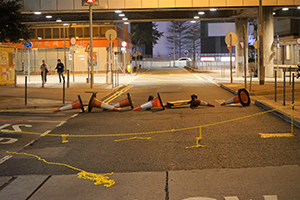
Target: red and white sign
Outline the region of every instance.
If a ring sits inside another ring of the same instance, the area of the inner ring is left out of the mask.
[[[229,45],[227,45],[228,50],[230,50],[231,46]]]
[[[300,44],[300,36],[299,38],[297,38],[296,42],[299,46]]]
[[[244,41],[241,41],[239,42],[242,49],[244,49]]]
[[[93,61],[96,62],[97,60],[97,52],[93,52]],[[91,63],[91,55],[89,53],[89,60]]]
[[[124,40],[121,44],[122,47],[127,47],[127,42],[125,41]]]
[[[84,0],[87,2],[85,3],[92,4],[96,1],[94,0]]]
[[[70,40],[70,44],[71,46],[75,46],[77,41],[75,37],[71,37]]]
[[[90,52],[91,50],[90,45],[88,43],[85,50],[85,52]]]

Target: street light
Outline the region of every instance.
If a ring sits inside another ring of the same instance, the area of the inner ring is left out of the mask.
[[[61,23],[62,21],[60,17],[58,17],[56,21],[57,23]]]

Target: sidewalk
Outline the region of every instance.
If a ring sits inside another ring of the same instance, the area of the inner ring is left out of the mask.
[[[265,78],[265,85],[259,85],[259,81],[257,77],[252,78],[251,91],[250,88],[250,79],[251,78],[247,77],[247,90],[249,91],[251,102],[265,110],[271,110],[281,108],[270,113],[290,123],[291,123],[291,114],[292,94],[292,85],[289,85],[289,79],[287,76],[286,80],[285,109],[283,103],[283,78],[279,78],[277,82],[277,100],[275,103],[275,87],[274,78]],[[236,77],[235,71],[233,74],[233,83],[230,83],[230,77],[228,69],[222,78],[219,70],[205,70],[189,68],[187,69],[193,73],[200,73],[215,82],[220,83],[220,87],[231,92],[236,95],[239,89],[245,88],[244,77]],[[295,78],[295,83],[294,100],[295,106],[293,112],[294,121],[293,122],[296,127],[300,128],[300,80]]]

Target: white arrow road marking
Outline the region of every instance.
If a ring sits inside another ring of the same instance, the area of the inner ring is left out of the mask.
[[[14,143],[18,141],[18,139],[14,138],[0,138],[0,143],[1,144],[10,144]],[[2,140],[7,140],[9,141],[1,142],[2,141],[4,141]]]
[[[5,124],[1,126],[0,125],[0,129],[4,129],[6,127],[10,126],[12,124]]]
[[[21,132],[22,130],[21,131],[20,126],[28,127],[32,127],[32,125],[24,124],[16,124],[18,125],[14,125],[11,127],[15,130],[13,131]]]

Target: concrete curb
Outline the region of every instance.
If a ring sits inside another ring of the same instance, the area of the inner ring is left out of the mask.
[[[278,110],[277,110],[270,112],[270,113],[289,123],[291,123],[291,117],[290,117],[283,113]],[[274,108],[268,105],[257,100],[255,100],[255,105],[256,105],[261,108],[267,111],[269,110],[273,110]],[[294,119],[293,122],[294,126],[298,127],[299,129],[300,127],[300,122]]]
[[[222,84],[220,84],[220,87],[234,94],[235,95],[237,95],[237,92],[236,91],[231,89],[227,87]]]

